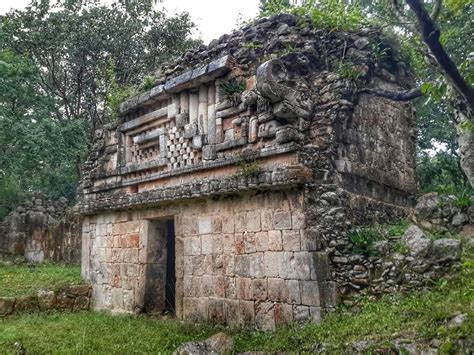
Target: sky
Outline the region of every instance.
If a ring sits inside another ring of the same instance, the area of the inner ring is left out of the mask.
[[[247,20],[253,17],[257,14],[259,0],[240,0],[236,1],[232,0],[163,0],[163,2],[157,6],[166,8],[169,14],[185,11],[189,12],[193,20],[197,25],[198,29],[194,35],[202,39],[206,45],[213,39],[219,37],[223,34],[231,32],[237,26],[237,22],[243,20]],[[6,13],[12,8],[17,9],[21,9],[28,5],[31,0],[0,0],[0,15]],[[112,0],[102,0],[109,3]]]

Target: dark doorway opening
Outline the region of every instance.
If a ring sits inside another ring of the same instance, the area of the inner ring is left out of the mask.
[[[176,265],[175,244],[175,238],[174,221],[169,219],[166,223],[167,258],[166,271],[166,281],[165,304],[165,311],[169,313],[175,314],[175,303],[176,301],[175,296],[176,276],[175,269]]]
[[[175,314],[175,287],[176,283],[175,264],[175,243],[174,220],[167,220],[149,221],[146,239],[147,241],[147,258],[145,278],[144,307],[144,311],[148,313],[168,313]]]

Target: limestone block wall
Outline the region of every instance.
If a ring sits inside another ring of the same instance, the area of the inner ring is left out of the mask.
[[[54,202],[41,193],[35,193],[33,197],[16,208],[0,224],[0,252],[12,255],[21,256],[31,262],[39,262],[52,261],[77,264],[80,262],[81,250],[81,216],[73,213],[67,208],[67,199],[61,199]]]
[[[210,199],[128,212],[108,213],[87,217],[84,224],[83,242],[85,249],[91,251],[83,253],[83,275],[93,283],[93,299],[95,309],[109,309],[120,312],[130,312],[144,307],[146,284],[146,270],[150,262],[147,258],[149,224],[156,220],[174,217],[176,240],[176,314],[178,318],[199,322],[212,321],[235,327],[253,325],[266,329],[274,329],[276,325],[312,319],[318,322],[324,309],[335,305],[335,285],[328,281],[328,268],[326,254],[308,250],[302,192],[293,191],[281,191],[222,198],[217,200]]]

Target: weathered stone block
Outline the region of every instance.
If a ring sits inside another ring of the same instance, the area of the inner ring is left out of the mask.
[[[293,304],[300,304],[302,303],[301,292],[301,288],[300,281],[296,280],[286,280],[286,287],[288,290],[288,301],[286,302]]]
[[[184,112],[184,113],[177,114],[175,120],[176,126],[180,128],[185,127],[185,125],[189,123],[189,114],[188,112]]]
[[[75,298],[69,296],[65,293],[61,293],[57,295],[56,300],[56,304],[55,308],[61,310],[72,310],[74,304]]]
[[[89,308],[90,301],[89,297],[85,296],[79,296],[75,298],[75,299],[73,307],[74,310],[88,310]]]
[[[253,299],[260,300],[266,300],[267,298],[267,279],[256,279],[252,280],[252,291]]]
[[[49,310],[54,308],[56,300],[56,296],[54,292],[55,291],[47,290],[39,290],[37,294],[38,299],[38,303],[40,310]]]
[[[254,324],[255,318],[255,313],[254,302],[252,301],[248,301],[240,300],[239,303],[239,310],[240,326],[243,326],[250,325]]]
[[[246,226],[246,230],[250,232],[257,232],[261,230],[261,219],[260,212],[258,211],[249,211],[248,213],[247,211],[246,222],[247,220]]]
[[[186,139],[190,139],[197,135],[198,131],[198,128],[196,123],[190,123],[185,125],[184,138]]]
[[[252,280],[249,278],[239,278],[237,279],[238,299],[243,300],[252,300]]]
[[[268,300],[278,302],[283,302],[288,303],[289,293],[285,280],[277,278],[268,278],[268,290],[267,292],[268,296]]]
[[[306,252],[283,252],[279,266],[279,273],[280,277],[287,279],[309,280],[311,275],[310,271],[309,262],[309,254]]]
[[[201,135],[197,135],[192,138],[192,145],[193,149],[200,150],[201,150],[204,144],[204,137]]]
[[[202,235],[201,238],[201,253],[205,255],[212,254],[213,250],[213,236],[209,234],[207,235]]]
[[[241,276],[250,276],[250,256],[248,255],[236,255],[235,258],[234,271],[236,275]]]
[[[335,307],[338,303],[338,301],[337,296],[338,296],[336,283],[333,281],[329,281],[327,282],[323,282],[319,283],[320,295],[320,302],[322,307]]]
[[[293,311],[293,318],[294,322],[297,322],[302,323],[308,321],[310,318],[310,307],[304,306],[294,306]]]
[[[211,298],[209,299],[208,308],[208,320],[215,323],[224,324],[226,319],[225,309],[224,302],[222,299],[217,299]]]
[[[16,299],[13,297],[0,297],[0,316],[3,316],[1,317],[8,315],[12,313],[14,308]]]
[[[322,249],[323,247],[324,240],[319,229],[315,228],[309,228],[303,230],[301,236],[301,246],[302,250],[313,251],[318,251]]]
[[[264,253],[254,253],[249,256],[249,276],[252,277],[257,278],[261,278],[265,276],[265,274]]]
[[[326,252],[310,252],[311,264],[310,266],[311,270],[311,279],[318,281],[326,281],[330,277],[329,266],[329,261],[328,256]]]
[[[227,327],[228,326],[232,328],[236,328],[241,326],[241,313],[240,304],[239,300],[224,299],[224,308]]]
[[[283,242],[283,250],[288,251],[300,251],[300,234],[299,230],[283,230],[282,236]]]
[[[317,281],[301,281],[301,285],[302,295],[301,300],[303,305],[314,306],[320,306],[320,293],[318,283]]]
[[[201,277],[202,286],[201,284],[202,290],[202,296],[207,297],[214,296],[214,290],[213,277],[210,275],[205,275]]]
[[[244,232],[243,234],[244,242],[245,253],[247,253],[247,254],[256,252],[256,244],[255,233],[248,232]]]
[[[275,306],[273,302],[263,302],[256,305],[255,318],[255,324],[258,329],[266,330],[271,331],[275,330],[275,323],[274,308]]]
[[[277,277],[279,276],[280,264],[282,257],[282,253],[276,252],[265,252],[264,255],[265,271],[265,275],[268,277]]]
[[[276,211],[278,212],[274,212],[274,228],[283,230],[284,229],[290,229],[292,228],[292,224],[291,213],[288,211]]]
[[[224,284],[225,282],[225,297],[228,298],[234,299],[238,298],[237,279],[234,277],[225,277]]]
[[[274,312],[275,326],[282,326],[291,324],[293,321],[293,306],[291,305],[286,304],[282,303],[275,303],[274,308]]]
[[[268,250],[273,251],[279,251],[283,250],[282,233],[282,231],[278,230],[270,230],[268,233]]]

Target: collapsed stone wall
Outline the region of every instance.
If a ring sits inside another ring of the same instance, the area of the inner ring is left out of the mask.
[[[77,209],[85,216],[83,240],[83,273],[93,282],[96,307],[124,311],[141,308],[146,286],[146,269],[155,267],[145,258],[150,222],[174,217],[177,241],[176,250],[188,269],[184,274],[177,258],[176,274],[183,275],[176,285],[178,297],[177,314],[184,319],[215,320],[232,325],[258,325],[269,330],[282,321],[315,319],[335,306],[337,293],[346,295],[353,287],[352,268],[340,262],[351,255],[347,233],[354,225],[376,221],[390,221],[406,215],[416,189],[414,177],[412,111],[409,105],[359,93],[362,87],[400,89],[411,80],[404,65],[391,56],[386,64],[373,54],[374,45],[383,41],[378,30],[367,29],[356,33],[326,32],[313,28],[311,21],[287,15],[263,19],[186,54],[176,62],[164,67],[153,89],[128,100],[121,105],[121,121],[114,129],[98,132],[94,150],[84,167],[81,196]],[[226,233],[212,225],[216,214],[226,218],[234,214],[234,229],[240,222],[245,228]],[[288,193],[300,206],[296,225],[285,209],[288,204]],[[224,275],[224,291],[219,264],[222,257],[234,264],[233,275]],[[267,239],[280,237],[282,245],[278,251]],[[198,219],[205,221],[210,233],[200,233]],[[273,225],[264,225],[264,211],[273,216]],[[228,233],[232,242],[225,248]]]
[[[0,317],[16,314],[24,312],[46,311],[57,310],[55,311],[88,310],[90,306],[91,295],[92,291],[90,285],[68,285],[56,290],[52,290],[46,289],[38,291],[36,295],[29,295],[13,297],[0,297]]]
[[[81,219],[80,215],[73,213],[68,208],[66,199],[52,200],[42,193],[35,193],[31,199],[23,203],[10,213],[0,224],[0,250],[9,255],[20,256],[31,262],[37,262],[52,261],[76,264],[80,262],[81,248]]]

